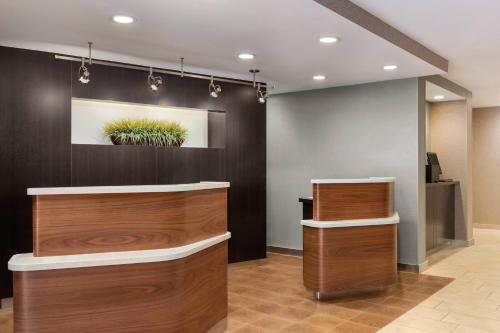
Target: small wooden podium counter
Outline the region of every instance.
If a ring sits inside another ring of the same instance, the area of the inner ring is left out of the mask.
[[[312,180],[313,188],[313,220],[302,220],[304,256],[303,275],[305,287],[313,292],[317,300],[367,290],[378,290],[395,283],[397,275],[397,231],[396,226],[399,221],[399,216],[394,210],[394,178],[369,178],[365,179],[326,179]]]
[[[33,196],[33,209],[34,253],[14,255],[9,262],[9,269],[14,271],[14,333],[51,333],[55,332],[88,333],[92,332],[109,333],[222,332],[226,327],[227,305],[227,241],[231,235],[227,232],[227,183],[206,183],[195,184],[138,186],[51,188],[28,189],[28,194]]]

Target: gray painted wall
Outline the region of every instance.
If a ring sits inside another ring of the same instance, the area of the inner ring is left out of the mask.
[[[302,250],[301,209],[298,197],[312,195],[311,178],[347,178],[377,176],[397,176],[395,196],[396,208],[401,216],[398,237],[400,263],[417,264],[423,261],[419,253],[419,234],[425,236],[425,229],[419,227],[419,223],[425,223],[419,208],[419,143],[424,144],[425,117],[418,114],[426,111],[419,106],[418,79],[414,78],[303,92],[275,95],[270,98],[267,107],[267,203],[268,245]],[[420,238],[420,244],[425,245]]]

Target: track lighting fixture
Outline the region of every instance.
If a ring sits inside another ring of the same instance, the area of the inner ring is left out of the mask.
[[[267,92],[267,91],[265,92],[263,91],[260,83],[258,83],[257,86],[257,92],[258,102],[262,104],[265,104],[268,97]]]
[[[163,81],[161,76],[154,76],[152,67],[150,67],[150,70],[148,78],[148,84],[153,91],[157,91],[160,85],[161,86],[163,83]]]
[[[222,82],[248,86],[252,86],[256,91],[260,102],[264,103],[267,98],[269,90],[273,88],[264,83],[257,84],[256,74],[261,72],[259,69],[252,69],[248,70],[253,74],[253,81],[249,82],[236,79],[226,78],[220,77],[216,78],[217,84],[213,75],[206,75],[204,74],[185,72],[185,60],[182,56],[180,59],[180,70],[164,69],[155,69],[156,74],[162,74],[183,77],[187,77],[209,81],[209,96],[213,98],[217,98],[223,90],[220,84]],[[56,54],[55,59],[78,62],[80,66],[78,69],[78,81],[82,84],[88,84],[91,80],[91,65],[96,64],[100,66],[106,66],[116,68],[124,68],[147,72],[149,71],[147,78],[147,85],[154,91],[158,91],[161,85],[167,83],[161,75],[155,76],[152,67],[148,67],[131,64],[126,64],[100,60],[92,60],[92,42],[88,43],[89,54],[88,58],[84,57],[79,57],[60,55]]]
[[[218,98],[219,93],[222,92],[222,89],[220,85],[215,85],[214,82],[213,76],[211,76],[211,78],[209,86],[209,92],[211,97],[214,98]]]
[[[82,84],[86,84],[90,82],[90,73],[89,69],[85,66],[85,59],[83,56],[82,59],[81,65],[79,69],[79,80]],[[92,63],[92,57],[91,52],[92,42],[88,42],[89,52],[89,65],[93,64]]]
[[[85,58],[82,57],[82,61],[81,65],[79,69],[79,80],[82,84],[86,84],[90,82],[90,73],[88,69],[85,65]]]
[[[258,69],[250,69],[249,72],[253,74],[253,87],[256,88],[257,99],[259,103],[263,104],[266,103],[267,97],[268,99],[267,90],[265,93],[262,89],[261,84],[256,82],[256,74],[260,72],[260,70]]]

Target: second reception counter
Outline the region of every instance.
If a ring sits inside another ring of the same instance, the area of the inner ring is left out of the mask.
[[[83,333],[93,332],[106,333],[223,332],[226,326],[227,306],[227,241],[231,235],[227,232],[227,183],[205,183],[194,184],[141,186],[50,188],[29,189],[27,193],[33,197],[34,253],[14,255],[8,265],[14,273],[14,325],[16,333],[39,333],[60,332]]]
[[[365,179],[320,179],[312,180],[313,190],[313,220],[302,220],[303,231],[304,261],[303,275],[305,287],[314,292],[316,298],[321,299],[368,290],[378,290],[395,283],[397,275],[397,225],[400,216],[394,210],[394,178],[367,178]]]

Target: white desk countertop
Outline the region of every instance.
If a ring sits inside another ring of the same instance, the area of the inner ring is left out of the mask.
[[[384,183],[395,182],[396,178],[394,177],[370,177],[369,178],[365,178],[343,179],[313,179],[312,178],[311,183],[316,184],[334,184],[339,183],[337,184],[359,183]]]
[[[103,194],[126,193],[148,193],[171,192],[178,192],[198,190],[202,190],[222,188],[226,188],[230,187],[230,182],[200,182],[200,183],[165,185],[145,185],[123,186],[100,186],[78,187],[61,187],[39,188],[28,188],[27,193],[29,195],[61,195],[84,194]]]
[[[183,246],[164,249],[98,253],[56,256],[34,257],[32,253],[19,254],[15,255],[9,260],[8,265],[9,270],[14,271],[33,271],[102,266],[145,263],[169,261],[184,258],[198,252],[229,239],[231,235],[228,231],[227,233]]]
[[[370,226],[381,225],[394,224],[398,224],[400,220],[399,216],[396,211],[393,216],[386,218],[359,219],[355,220],[348,220],[326,221],[302,220],[301,225],[309,227],[318,228],[336,228],[347,227]]]

